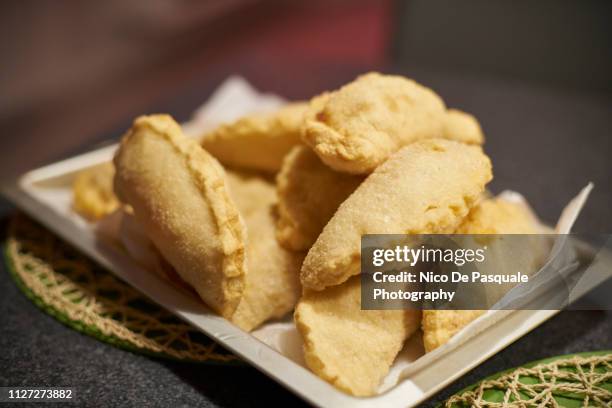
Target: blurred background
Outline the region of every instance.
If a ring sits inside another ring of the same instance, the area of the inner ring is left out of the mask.
[[[612,151],[612,2],[605,0],[461,0],[365,1],[361,0],[301,1],[261,0],[110,0],[102,2],[69,0],[26,0],[0,2],[0,40],[2,47],[0,70],[0,173],[5,180],[24,171],[117,139],[138,114],[165,111],[185,121],[223,79],[235,73],[243,76],[257,88],[293,99],[302,99],[352,80],[358,74],[372,69],[406,75],[435,89],[449,105],[473,113],[480,121],[487,136],[487,152],[492,156],[495,172],[494,191],[510,188],[524,193],[547,222],[555,221],[563,205],[589,181],[597,183],[594,195],[579,226],[599,232],[612,232],[612,219],[608,218],[612,186],[610,158]]]

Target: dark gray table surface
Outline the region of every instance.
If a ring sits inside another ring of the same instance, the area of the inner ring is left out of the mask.
[[[579,232],[612,233],[610,210],[612,199],[612,143],[612,99],[610,95],[544,88],[536,85],[497,79],[450,75],[412,68],[399,70],[433,87],[444,97],[449,106],[461,108],[477,115],[487,135],[486,150],[493,160],[495,177],[490,187],[495,193],[507,188],[522,192],[545,221],[554,223],[565,203],[589,181],[595,182],[595,189],[576,226]],[[3,267],[0,277],[0,386],[72,386],[81,404],[92,406],[258,406],[276,404],[303,405],[298,398],[252,368],[215,366],[164,361],[119,350],[73,331],[40,311],[21,294]],[[608,311],[563,311],[443,390],[421,406],[433,406],[453,393],[487,375],[534,360],[561,354],[612,348],[612,313]],[[208,94],[214,85],[214,78],[188,90],[178,100],[157,104],[152,111],[167,111],[182,119]],[[350,79],[354,73],[346,73],[317,82],[315,86],[305,85],[306,79],[287,92],[291,97],[307,97],[309,93],[332,87]],[[11,206],[3,203],[0,207],[5,215],[12,210]]]

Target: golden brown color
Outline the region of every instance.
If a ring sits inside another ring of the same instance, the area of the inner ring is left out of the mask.
[[[201,141],[203,147],[223,164],[244,169],[256,170],[274,173],[280,169],[283,158],[293,146],[300,143],[300,129],[304,113],[308,105],[306,102],[296,102],[283,107],[274,113],[246,116],[232,123],[222,125],[204,136]]]
[[[77,174],[73,183],[73,209],[82,216],[90,221],[95,221],[111,213],[118,208],[119,203],[113,191],[113,185],[114,169],[113,164],[109,162],[82,171]]]
[[[360,272],[360,241],[363,234],[403,234],[448,233],[455,231],[484,190],[484,185],[492,179],[490,160],[479,147],[441,139],[418,141],[401,149],[375,170],[339,208],[308,253],[301,270],[301,280],[304,287],[316,290],[341,283]]]
[[[306,290],[296,309],[295,316],[296,325],[304,340],[304,354],[307,365],[313,372],[338,388],[356,396],[369,396],[375,394],[381,381],[388,372],[395,358],[403,346],[404,341],[418,329],[420,321],[420,312],[413,310],[408,311],[398,310],[385,311],[377,310],[369,311],[361,309],[360,277],[354,276],[344,283],[318,292]]]
[[[458,228],[456,234],[535,234],[539,232],[537,220],[528,212],[524,206],[498,198],[491,198],[482,201],[469,212],[468,216]]]
[[[277,237],[282,246],[291,250],[298,251],[308,250],[312,245],[340,205],[359,185],[363,181],[364,177],[337,172],[326,166],[310,148],[302,145],[294,147],[286,157],[277,178],[278,208]]]
[[[371,172],[394,152],[403,146],[420,139],[442,137],[446,110],[443,100],[431,90],[409,79],[400,76],[384,75],[377,73],[370,73],[361,76],[336,91],[313,98],[304,120],[303,139],[319,156],[326,164],[336,170],[356,174],[366,174]]]
[[[299,271],[304,254],[286,250],[279,245],[275,237],[275,221],[272,209],[276,201],[275,189],[272,183],[259,177],[227,173],[231,195],[238,207],[245,221],[249,238],[247,246],[247,261],[246,284],[242,298],[235,312],[230,319],[235,324],[246,331],[250,331],[269,319],[282,317],[292,310],[301,295],[301,286],[299,282]]]
[[[180,277],[190,284],[210,307],[224,317],[231,317],[240,302],[244,288],[245,276],[244,272],[246,232],[244,224],[228,193],[223,169],[216,160],[200,147],[196,141],[184,136],[179,125],[168,114],[137,117],[132,127],[123,138],[114,160],[116,170],[115,181],[115,191],[122,202],[130,205],[134,211],[134,215],[162,255],[176,270]]]
[[[483,310],[424,310],[422,322],[423,340],[425,351],[430,352],[439,347],[445,344],[458,332],[478,317],[486,312]]]
[[[470,144],[478,144],[480,145],[484,143],[484,135],[477,119],[471,114],[455,109],[449,109],[446,114],[444,122],[444,138]]]
[[[456,234],[534,234],[538,232],[536,220],[528,213],[524,207],[514,203],[495,198],[496,199],[485,199],[472,209],[468,216],[457,230]],[[484,310],[424,310],[422,326],[425,351],[429,352],[445,344],[459,331],[485,312]],[[530,250],[535,251],[538,246],[533,246]]]

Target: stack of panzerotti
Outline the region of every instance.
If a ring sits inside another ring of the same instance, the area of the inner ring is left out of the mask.
[[[485,186],[492,178],[491,162],[481,149],[484,138],[477,120],[467,113],[447,108],[441,98],[431,90],[405,77],[368,73],[337,90],[314,97],[310,102],[295,102],[273,113],[245,117],[209,132],[198,141],[184,136],[180,126],[168,115],[139,116],[123,138],[112,167],[95,168],[79,176],[75,185],[75,209],[89,218],[114,219],[117,240],[135,260],[194,292],[213,310],[248,332],[270,319],[279,318],[294,310],[295,322],[304,342],[304,359],[313,372],[344,391],[359,396],[373,395],[408,337],[422,333],[426,352],[438,347],[482,312],[476,311],[363,311],[360,304],[360,241],[363,234],[491,233],[535,233],[537,226],[525,210],[512,203],[486,197]],[[114,196],[109,189],[114,176]]]

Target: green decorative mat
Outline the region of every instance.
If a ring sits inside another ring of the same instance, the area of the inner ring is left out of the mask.
[[[498,373],[460,391],[439,407],[454,408],[481,407],[494,408],[559,407],[575,408],[584,407],[612,407],[612,350],[575,354],[554,357],[534,362]]]
[[[222,364],[241,364],[239,359],[219,346],[200,332],[149,300],[133,288],[80,253],[40,225],[19,213],[10,220],[4,250],[7,267],[18,286],[38,307],[71,328],[118,347],[140,353],[176,360]]]

